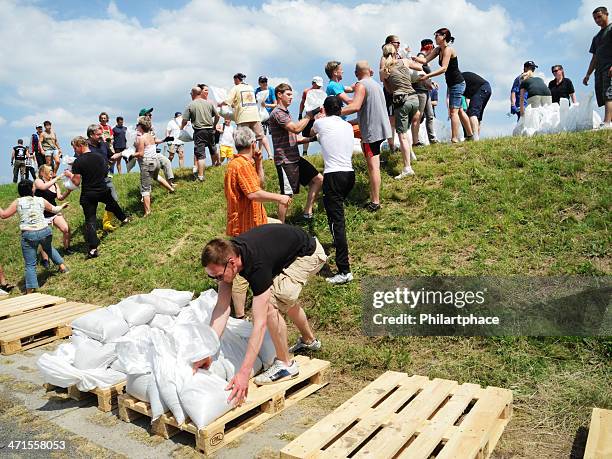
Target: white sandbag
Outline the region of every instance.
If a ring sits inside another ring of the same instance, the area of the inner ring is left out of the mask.
[[[111,369],[115,371],[127,374],[129,373],[127,369],[122,365],[121,361],[117,358],[115,358],[115,360],[111,363],[110,368]]]
[[[274,361],[276,357],[276,351],[268,330],[266,330],[265,337],[259,352],[258,355],[262,362],[264,369],[267,369]],[[253,325],[250,321],[229,317],[227,324],[226,329],[235,333],[244,339],[248,340],[252,333]]]
[[[105,308],[101,308],[78,318],[71,323],[72,328],[77,330],[96,340],[103,342],[110,341],[123,335],[130,329],[126,321],[118,317],[110,311]]]
[[[140,400],[145,402],[149,402],[148,392],[148,388],[152,378],[152,374],[149,373],[145,374],[128,374],[126,378],[127,382],[126,385],[126,392],[130,395]]]
[[[152,372],[151,358],[150,360],[151,345],[152,347],[150,336],[151,327],[144,325],[135,327],[122,337],[116,340],[116,350],[117,356],[122,366],[126,369],[128,374],[140,374]]]
[[[150,404],[152,415],[151,422],[156,420],[169,409],[161,398],[159,391],[158,385],[154,377],[150,377],[148,384],[146,393],[146,397]]]
[[[322,107],[327,95],[325,91],[321,89],[311,89],[307,94],[305,102],[304,109],[307,112],[314,110],[314,109]]]
[[[152,353],[153,373],[161,399],[171,411],[179,425],[185,421],[185,415],[178,396],[179,390],[177,386],[179,379],[177,373],[177,367],[181,363],[177,361],[173,343],[170,337],[160,330],[153,328],[151,331],[151,341],[153,344]]]
[[[156,313],[156,307],[146,302],[140,302],[133,299],[135,297],[130,297],[117,304],[116,307],[121,313],[125,321],[132,327],[146,324],[152,320]]]
[[[177,304],[178,306],[183,307],[187,306],[193,298],[193,292],[189,291],[180,291],[172,289],[155,289],[150,292],[151,295],[169,300]]]
[[[218,376],[226,381],[228,381],[235,375],[236,369],[235,365],[224,357],[221,351],[220,351],[211,364],[208,370],[212,373]]]
[[[115,358],[116,360],[115,345],[110,343],[104,345],[92,339],[91,339],[81,341],[75,348],[74,367],[80,370],[84,370],[100,368],[106,369]]]
[[[208,371],[200,370],[187,381],[180,394],[180,398],[187,414],[199,430],[229,410],[233,407],[227,402],[230,392],[224,389],[227,385],[227,381]]]
[[[72,169],[72,165],[74,162],[76,158],[72,156],[64,156],[61,161],[63,165],[64,165],[66,170],[71,171]],[[68,190],[73,191],[79,188],[79,186],[75,185],[70,178],[66,177],[64,177],[63,182],[64,187]]]
[[[213,86],[209,86],[208,89],[209,89],[208,100],[216,106],[218,106],[221,102],[225,102],[227,98],[228,94],[227,89]]]
[[[193,134],[188,131],[184,129],[180,131],[178,139],[185,143],[192,142],[193,140]]]
[[[209,290],[202,292],[198,298],[190,302],[188,307],[184,308],[183,309],[177,318],[177,323],[192,323],[194,319],[200,323],[209,324],[217,301],[217,292],[210,288]]]
[[[97,387],[104,388],[116,384],[126,378],[124,374],[110,369],[101,369],[79,370],[72,365],[60,354],[53,354],[45,353],[37,360],[37,366],[41,374],[44,381],[53,385],[60,387],[68,387],[75,384],[80,391],[89,391]]]
[[[164,314],[156,314],[149,324],[153,328],[157,328],[166,332],[170,333],[175,323],[175,319],[172,316]]]
[[[117,304],[115,304],[108,306],[106,309],[111,312],[115,315],[123,320],[125,320],[122,313],[121,308],[119,308]]]
[[[266,108],[262,105],[269,95],[269,88],[268,90],[264,90],[260,91],[256,94],[256,98],[261,122],[266,122],[269,118],[269,113]]]
[[[85,334],[77,330],[73,330],[71,335],[69,339],[71,343],[75,346],[76,346],[81,342],[84,340],[92,339]],[[73,353],[74,355],[74,350]]]
[[[150,293],[148,294],[141,294],[132,296],[123,301],[131,301],[142,304],[147,304],[153,306],[155,313],[172,315],[176,315],[179,313],[181,306],[175,301],[166,298],[160,295],[155,295]],[[147,322],[148,322],[153,318],[151,317]]]
[[[172,331],[172,335],[176,348],[176,354],[179,359],[189,363],[193,363],[216,354],[220,345],[219,339],[215,331],[209,326],[205,324],[181,324],[177,323]]]

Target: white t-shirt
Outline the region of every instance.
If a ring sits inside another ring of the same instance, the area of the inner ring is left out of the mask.
[[[170,136],[174,137],[174,141],[172,141],[172,144],[177,145],[183,145],[183,141],[179,140],[179,136],[181,131],[180,124],[182,121],[182,117],[178,117],[177,119],[173,119],[168,122],[167,126],[167,130]]]
[[[230,124],[229,126],[226,125],[220,137],[220,142],[219,140],[220,145],[226,146],[230,146],[233,148],[235,147],[233,137],[234,130],[234,126]]]
[[[352,162],[354,139],[353,128],[348,122],[337,116],[331,116],[318,119],[314,122],[313,129],[318,137],[318,141],[321,146],[324,163],[324,174],[333,172],[348,171],[353,171]]]

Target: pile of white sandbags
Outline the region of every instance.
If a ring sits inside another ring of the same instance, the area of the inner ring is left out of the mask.
[[[513,136],[531,136],[537,134],[548,134],[564,132],[569,132],[589,130],[599,127],[601,122],[601,118],[597,112],[593,98],[593,94],[584,95],[577,104],[570,105],[568,99],[561,99],[560,104],[556,103],[541,107],[526,107],[524,116],[520,119],[513,131]]]
[[[232,408],[226,401],[230,393],[224,390],[228,382],[239,369],[243,361],[252,331],[252,324],[246,321],[230,318],[220,340],[210,325],[213,310],[217,300],[217,294],[213,289],[202,293],[199,298],[192,300],[192,293],[157,288],[149,294],[135,295],[107,308],[99,309],[76,320],[72,325],[74,333],[69,344],[64,344],[53,354],[44,354],[37,363],[46,382],[63,387],[73,384],[84,391],[99,387],[106,387],[126,379],[126,392],[136,398],[150,403],[154,421],[169,409],[180,424],[188,417],[200,428]],[[272,364],[276,354],[273,344],[267,332],[254,367],[254,374]],[[212,356],[213,363],[207,370],[201,369],[193,373],[193,363]]]

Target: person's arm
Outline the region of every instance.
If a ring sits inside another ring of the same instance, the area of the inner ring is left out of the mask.
[[[519,97],[519,101],[523,101],[525,93],[525,89],[521,87]],[[521,117],[525,114],[524,113],[525,107],[523,103],[521,103],[519,108]]]
[[[42,147],[42,145],[41,136],[37,136],[38,140],[38,149],[39,153],[43,155],[44,157],[44,151]]]
[[[183,130],[187,125],[189,121],[188,119],[184,117],[182,120],[181,126],[181,130]]]
[[[30,148],[28,147],[26,147],[26,158],[29,159],[33,156],[30,151]]]
[[[422,76],[421,79],[422,80],[444,74],[448,67],[452,54],[452,47],[446,47],[443,52],[442,57],[442,62],[440,68],[437,70],[428,74]],[[428,62],[433,59],[433,52],[426,57]]]
[[[576,96],[575,93],[572,93],[568,96],[570,96],[570,101],[571,99],[572,104],[576,104],[577,102]]]
[[[411,59],[404,59],[406,58],[402,59],[402,60],[405,66],[406,66],[410,69],[418,71],[423,71],[423,65]]]
[[[65,176],[69,178],[73,184],[77,187],[80,186],[82,178],[80,174],[76,173],[74,173],[71,171],[65,170],[67,171],[64,171]]]
[[[304,110],[306,98],[307,96],[307,92],[305,89],[302,93],[302,96],[301,101],[299,107],[299,112],[300,118],[302,115]]]
[[[300,133],[307,125],[311,119],[311,115],[308,113],[305,114],[307,115],[300,120],[296,122],[292,121],[283,125],[283,128],[289,132],[296,134]]]
[[[232,292],[232,283],[219,282],[218,287],[218,297],[217,302],[212,314],[210,325],[216,333],[219,338],[221,338],[225,329],[230,313],[230,304]]]
[[[291,201],[290,196],[273,193],[260,189],[260,190],[248,194],[247,197],[250,200],[258,202],[276,202],[283,205],[289,205]]]
[[[135,147],[135,152],[134,157],[139,158],[145,157],[144,156],[144,151],[145,147],[144,143],[144,135],[142,135],[137,137]]]
[[[41,179],[39,178],[35,180],[34,185],[35,189],[44,190],[42,191],[47,190],[55,184],[62,176],[60,175],[47,182],[45,182]]]
[[[44,209],[48,211],[56,214],[60,212],[61,212],[61,210],[69,206],[69,203],[64,203],[58,206],[55,206],[48,202],[47,200],[43,199],[44,201]]]
[[[355,88],[355,93],[352,99],[349,104],[344,106],[341,111],[341,115],[349,115],[358,112],[361,108],[365,100],[366,94],[365,88],[363,84],[357,84]]]
[[[17,211],[17,200],[14,200],[6,209],[2,209],[0,206],[0,218],[5,219],[9,218],[14,215]]]
[[[249,381],[252,370],[265,336],[267,325],[267,315],[271,291],[271,287],[263,293],[253,297],[252,305],[253,327],[247,346],[246,354],[240,369],[230,381],[226,389],[231,391],[228,402],[235,400],[237,405],[241,404],[248,394]]]
[[[588,84],[588,82],[591,75],[595,69],[597,64],[595,54],[593,54],[586,74],[584,78],[583,79],[583,83],[586,87]]]
[[[259,180],[259,185],[262,189],[265,185],[265,172],[263,164],[263,157],[259,148],[260,147],[256,147],[253,157],[255,161],[255,166]]]
[[[11,156],[11,166],[13,166],[15,158],[15,151],[13,148]]]
[[[57,138],[57,136],[54,130],[53,132],[53,137],[54,143],[57,149],[60,156],[62,155],[62,151],[58,141]]]

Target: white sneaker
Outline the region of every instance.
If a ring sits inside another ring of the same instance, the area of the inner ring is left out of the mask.
[[[416,161],[417,159],[417,157],[413,151],[412,150],[410,154],[411,160],[412,161]]]
[[[410,168],[406,168],[402,170],[402,171],[399,175],[395,176],[395,179],[400,180],[398,179],[406,178],[404,177],[415,175],[415,173],[411,167]]]
[[[8,292],[4,291],[5,290],[0,289],[0,296],[8,295]]]
[[[295,353],[303,350],[308,351],[318,351],[321,347],[321,342],[315,338],[311,343],[305,343],[300,335],[297,340],[295,345],[289,348],[289,352],[295,354]]]
[[[263,373],[254,378],[253,382],[257,385],[264,385],[271,384],[294,378],[299,375],[299,369],[296,361],[292,361],[290,366],[288,366],[283,362],[277,359],[276,358],[271,367]]]
[[[338,285],[347,283],[353,280],[353,276],[350,272],[348,273],[339,273],[337,274],[332,277],[326,278],[326,282],[333,284]]]

